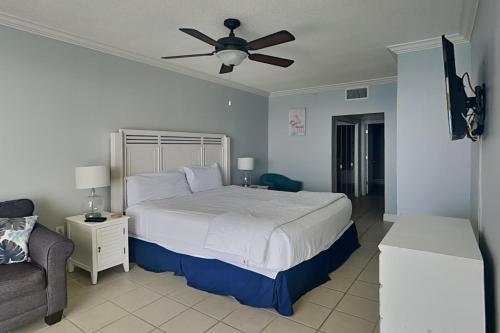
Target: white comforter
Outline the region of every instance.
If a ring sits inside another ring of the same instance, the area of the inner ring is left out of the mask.
[[[280,214],[285,214],[286,219],[281,218],[281,222],[295,217],[295,220],[273,227],[267,242],[267,248],[263,251],[265,260],[245,260],[244,257],[206,248],[205,244],[215,219],[226,214],[239,214],[259,205],[268,206],[270,202],[284,201],[298,194],[255,189],[246,189],[235,186],[226,186],[220,189],[192,194],[184,197],[144,202],[127,208],[127,215],[131,217],[129,224],[129,235],[133,237],[157,244],[172,251],[202,258],[217,259],[274,278],[278,272],[286,270],[313,257],[333,244],[351,224],[351,204],[349,199],[342,197],[332,201],[336,195],[325,194],[331,202],[323,207],[310,212],[299,218],[306,211],[300,206],[288,213],[277,207],[266,215],[273,214],[279,219]],[[242,230],[238,239],[247,237]],[[311,202],[309,206],[319,206]]]
[[[247,197],[245,206],[216,216],[211,223],[205,243],[205,247],[212,250],[241,257],[245,263],[251,262],[261,264],[265,261],[270,238],[272,233],[276,228],[299,219],[304,216],[320,209],[346,196],[340,193],[324,193],[303,191],[298,193],[286,193],[274,192],[273,198],[266,197],[265,201],[258,197]]]

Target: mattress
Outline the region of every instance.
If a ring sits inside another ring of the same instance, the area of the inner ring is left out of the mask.
[[[129,229],[129,236],[159,245],[171,251],[207,259],[217,259],[254,272],[273,278],[280,272],[293,267],[327,249],[335,242],[352,223],[350,219],[352,211],[350,199],[343,198],[283,225],[273,231],[269,240],[265,261],[261,263],[243,262],[240,257],[206,249],[204,245],[211,222],[217,216],[228,212],[244,210],[248,202],[267,201],[277,198],[286,198],[290,193],[257,189],[244,188],[237,186],[226,186],[219,189],[191,194],[183,197],[143,202],[127,208],[126,214],[130,216]]]

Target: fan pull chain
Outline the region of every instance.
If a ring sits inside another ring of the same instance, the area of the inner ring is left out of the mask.
[[[231,111],[232,103],[231,96],[229,96],[228,101],[228,111]],[[229,72],[228,75],[228,80],[232,83],[232,72]],[[230,89],[232,89],[232,84],[230,85]],[[233,95],[232,91],[230,94]]]

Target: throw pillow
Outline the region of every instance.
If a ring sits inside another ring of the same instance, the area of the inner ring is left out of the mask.
[[[28,241],[32,230],[37,220],[37,216],[28,216],[30,217],[10,218],[0,218],[0,264],[8,264],[22,262],[28,260]]]

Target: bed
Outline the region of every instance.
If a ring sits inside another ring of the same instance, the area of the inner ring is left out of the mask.
[[[329,280],[328,274],[340,266],[359,245],[355,226],[350,220],[352,207],[349,199],[342,194],[305,192],[290,193],[230,186],[230,168],[229,139],[226,135],[159,131],[121,130],[111,136],[112,168],[112,210],[125,212],[130,217],[129,234],[129,252],[131,261],[148,270],[159,272],[170,271],[186,277],[188,285],[208,292],[235,297],[239,302],[250,306],[274,308],[283,315],[293,315],[293,303],[308,291]],[[171,198],[143,201],[130,205],[127,201],[127,177],[139,174],[167,172],[186,165],[209,165],[216,162],[220,167],[225,186],[214,189]]]

